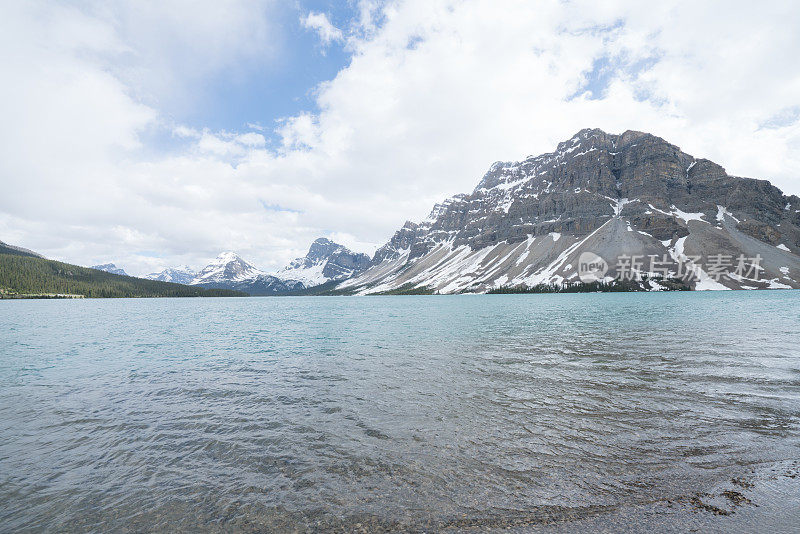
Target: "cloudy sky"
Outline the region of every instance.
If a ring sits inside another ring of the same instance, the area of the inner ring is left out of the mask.
[[[435,201],[472,189],[491,163],[549,151],[583,127],[598,127],[615,134],[630,129],[649,131],[676,144],[689,153],[717,161],[733,174],[768,179],[788,193],[800,192],[800,2],[672,2],[372,0],[330,1],[211,0],[61,1],[13,0],[0,4],[0,240],[34,249],[49,257],[83,265],[113,262],[137,276],[182,263],[199,268],[223,250],[235,250],[264,270],[274,270],[304,252],[315,237],[325,236],[370,253],[406,221],[423,219]]]

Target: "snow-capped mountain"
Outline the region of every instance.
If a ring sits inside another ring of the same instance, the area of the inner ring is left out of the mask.
[[[116,267],[114,263],[109,263],[105,264],[97,265],[90,267],[93,269],[99,270],[107,272],[118,275],[129,276],[125,271],[121,268]]]
[[[220,254],[197,274],[191,282],[192,285],[198,285],[211,283],[228,282],[240,282],[253,279],[264,273],[251,264],[239,257],[236,253],[228,251]]]
[[[233,252],[223,252],[199,272],[194,272],[188,267],[167,269],[161,272],[148,275],[149,279],[195,285],[211,288],[234,289],[254,295],[272,295],[296,291],[322,284],[332,280],[342,280],[362,271],[369,265],[370,258],[366,254],[354,253],[345,247],[323,238],[313,242],[306,256],[295,260],[286,267],[274,275],[265,273]]]
[[[631,261],[639,261],[637,271],[672,278],[691,274],[687,279],[693,289],[800,288],[800,197],[785,195],[767,181],[729,176],[719,164],[689,155],[662,139],[644,132],[628,131],[616,136],[598,129],[585,129],[557,147],[556,151],[516,162],[498,162],[492,165],[472,193],[457,195],[434,207],[428,218],[419,223],[407,222],[374,256],[368,269],[339,284],[336,288],[362,294],[405,288],[426,288],[443,293],[481,292],[500,287],[577,282],[585,253],[591,253],[609,266],[608,279],[619,278]]]
[[[251,295],[269,295],[282,293],[305,288],[301,282],[294,280],[285,280],[265,273],[243,259],[233,252],[223,252],[196,275],[188,284],[210,288],[233,289],[245,292]]]
[[[153,273],[144,277],[148,279],[167,282],[185,284],[190,284],[197,275],[197,272],[192,269],[188,266],[182,266],[184,267],[170,268],[166,269],[158,273]]]
[[[294,260],[284,268],[275,274],[281,279],[300,280],[306,288],[318,285],[334,280],[342,280],[350,277],[364,270],[369,265],[370,259],[366,254],[353,252],[347,248],[325,238],[319,238],[312,243],[306,256]]]

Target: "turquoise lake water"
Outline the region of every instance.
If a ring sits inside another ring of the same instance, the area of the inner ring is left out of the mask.
[[[706,293],[186,299],[0,301],[0,531],[236,531],[466,528],[517,517],[531,523],[687,496],[744,475],[754,467],[800,458],[800,291]]]

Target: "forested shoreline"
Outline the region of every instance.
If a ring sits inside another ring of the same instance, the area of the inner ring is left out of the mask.
[[[98,270],[41,258],[16,254],[0,253],[0,298],[70,298],[58,296],[74,295],[93,298],[169,297],[201,297],[246,296],[243,292],[221,289],[210,289],[112,274]]]

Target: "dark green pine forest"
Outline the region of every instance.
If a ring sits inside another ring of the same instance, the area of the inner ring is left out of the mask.
[[[49,295],[60,294],[81,295],[85,297],[113,298],[136,297],[188,297],[247,296],[242,292],[220,289],[205,289],[197,287],[117,275],[102,271],[41,258],[33,254],[21,253],[3,246],[0,250],[0,298],[45,297]]]

